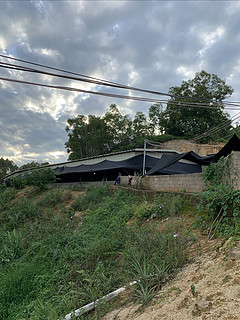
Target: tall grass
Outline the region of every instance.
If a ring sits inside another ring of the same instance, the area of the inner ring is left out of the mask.
[[[0,289],[0,320],[30,319],[39,320],[60,318],[71,311],[99,298],[129,281],[137,279],[142,279],[137,288],[140,303],[145,303],[160,287],[166,273],[170,274],[183,265],[186,260],[184,253],[184,241],[172,237],[178,227],[174,226],[162,233],[157,230],[156,225],[141,227],[140,223],[129,222],[134,216],[137,205],[143,201],[128,191],[118,191],[113,193],[107,185],[102,185],[87,190],[85,196],[79,196],[73,204],[70,211],[62,210],[56,214],[53,210],[63,194],[61,190],[53,191],[36,204],[26,199],[12,203],[2,211],[0,223],[0,237],[2,241],[0,245],[1,260],[0,269],[1,284]],[[74,210],[85,212],[81,218],[74,217]],[[145,267],[146,282],[137,270]],[[104,308],[101,304],[96,314],[100,318]],[[5,198],[12,199],[12,194],[8,193]],[[148,276],[151,281],[147,282]]]

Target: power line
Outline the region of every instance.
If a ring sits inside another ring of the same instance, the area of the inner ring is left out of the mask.
[[[200,139],[206,137],[210,136],[229,126],[229,120],[232,123],[237,120],[240,116],[240,112],[233,116],[229,119],[223,122],[217,126],[203,133],[198,135],[191,140],[193,140],[195,141]]]
[[[165,100],[165,101],[157,99],[144,97],[134,96],[128,96],[124,95],[114,94],[103,92],[99,92],[69,87],[63,86],[50,85],[46,84],[32,82],[13,79],[8,78],[0,77],[0,80],[5,81],[24,84],[43,87],[54,89],[58,89],[67,91],[78,92],[97,95],[102,96],[112,97],[122,99],[126,99],[136,101],[148,102],[157,103],[167,103],[169,102]],[[189,106],[197,108],[201,108],[218,109],[217,107],[202,105],[192,105],[192,104]],[[239,110],[240,106],[239,104],[238,106],[234,107],[228,107],[226,106],[225,108],[233,110]],[[184,103],[181,105],[186,106]]]
[[[201,98],[199,97],[179,96],[167,93],[145,89],[129,86],[115,82],[113,82],[93,77],[81,74],[82,73],[71,72],[63,69],[51,67],[46,65],[33,62],[26,60],[16,58],[0,54],[0,57],[17,61],[28,64],[37,66],[48,69],[79,76],[82,77],[81,79],[77,78],[72,78],[72,80],[77,80],[86,82],[93,83],[100,85],[113,87],[117,88],[130,90],[142,92],[157,95],[162,95],[167,96],[171,98],[177,99],[181,99],[194,100],[204,102],[212,103],[217,104],[215,103],[220,103],[221,105],[225,104],[235,106],[240,104],[236,102],[220,101],[216,101],[208,99]],[[29,68],[22,66],[15,66],[18,67],[14,70],[26,71],[37,72],[37,73],[48,74],[43,71],[37,70],[38,69]],[[50,74],[55,76],[64,78],[63,75],[55,74]],[[1,63],[1,67],[4,67],[5,63]],[[64,77],[66,78],[71,79],[71,77]],[[171,104],[174,100],[170,100]],[[23,69],[16,69],[21,68]]]
[[[50,69],[66,73],[80,76],[87,79],[83,80],[82,78],[81,81],[87,82],[94,83],[101,85],[131,90],[143,92],[151,94],[169,96],[169,97],[173,97],[173,95],[156,91],[138,88],[136,87],[129,86],[122,84],[105,80],[100,79],[92,77],[77,73],[67,71],[63,69],[54,68],[52,67],[41,64],[34,63],[29,61],[10,57],[0,54],[0,58],[1,57],[18,61],[34,65],[40,66],[44,68]],[[29,68],[22,66],[18,66],[18,68],[24,68],[20,71],[25,71],[34,70],[33,68]],[[35,72],[41,73],[45,72],[39,70]],[[81,79],[73,79],[75,80],[79,80]],[[59,76],[60,77],[60,75],[56,75],[54,76]],[[1,63],[3,68],[3,63]],[[61,76],[62,77],[64,78],[64,76]]]

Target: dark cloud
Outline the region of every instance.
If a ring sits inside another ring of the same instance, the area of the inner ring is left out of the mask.
[[[0,53],[11,54],[19,58],[117,82],[168,93],[170,87],[181,84],[182,80],[187,80],[203,69],[210,73],[214,73],[227,80],[235,89],[234,100],[240,100],[238,87],[239,69],[240,7],[238,2],[225,1],[1,1],[0,6]],[[76,93],[17,84],[0,82],[0,104],[1,114],[0,123],[1,133],[0,156],[10,157],[20,163],[29,160],[40,160],[61,161],[66,160],[64,144],[67,139],[65,130],[66,120],[79,114],[90,114],[101,115],[105,113],[109,105],[113,103],[117,104],[123,112],[134,115],[138,111],[148,111],[150,104],[141,102],[132,102],[111,98],[83,95]],[[101,88],[65,80],[30,74],[11,72],[0,69],[0,77],[16,77],[21,80],[76,87],[89,90],[94,89],[106,92],[118,92],[107,88]],[[58,153],[59,158],[54,158],[53,152]],[[128,94],[122,90],[118,94]]]

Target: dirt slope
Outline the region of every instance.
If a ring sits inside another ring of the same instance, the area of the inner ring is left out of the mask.
[[[176,278],[164,286],[150,306],[147,307],[144,311],[140,311],[138,306],[129,305],[115,310],[106,315],[105,320],[127,320],[131,319],[142,320],[149,320],[164,319],[168,320],[211,319],[217,320],[221,319],[225,320],[236,319],[240,319],[240,242],[235,243],[233,247],[229,240],[222,246],[219,240],[209,241],[201,239],[201,253],[193,259],[193,262],[189,264],[178,274]],[[191,286],[195,286],[195,296],[191,291]],[[196,253],[197,246],[192,250]]]

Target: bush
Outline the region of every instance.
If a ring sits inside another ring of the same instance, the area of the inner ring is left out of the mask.
[[[211,163],[207,168],[203,174],[203,176],[206,186],[205,192],[200,193],[200,203],[198,207],[199,212],[202,216],[205,215],[203,223],[207,222],[209,226],[211,225],[209,232],[209,237],[212,238],[216,234],[217,230],[222,234],[228,237],[232,235],[240,235],[240,191],[234,189],[235,178],[231,179],[229,170],[230,166],[230,156],[222,158],[216,163]]]
[[[12,187],[17,188],[15,189],[20,189],[24,188],[27,184],[27,179],[25,175],[21,175],[23,176],[17,176],[12,178],[10,183]]]
[[[29,171],[24,174],[20,176],[13,177],[10,182],[11,186],[16,187],[14,188],[20,189],[24,187],[25,186],[35,186],[42,190],[46,188],[47,184],[53,183],[57,180],[55,171],[50,168],[39,168],[41,169],[36,169]]]

